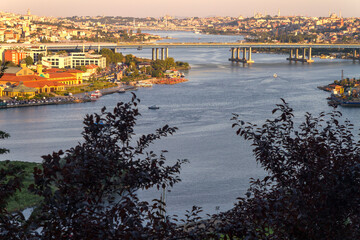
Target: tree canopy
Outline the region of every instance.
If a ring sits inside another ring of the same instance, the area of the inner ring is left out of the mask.
[[[100,52],[106,59],[106,64],[108,65],[114,63],[122,62],[124,58],[124,56],[120,53],[115,53],[111,50],[106,48],[102,48]]]
[[[305,114],[305,121],[296,127],[294,123],[293,109],[284,101],[272,111],[280,114],[273,120],[268,120],[260,127],[239,119],[239,115],[234,115],[234,123],[233,127],[237,129],[237,134],[253,143],[256,160],[268,173],[265,178],[251,181],[251,186],[244,198],[239,198],[238,202],[233,209],[216,217],[214,222],[217,230],[230,236],[240,236],[249,239],[293,239],[297,240],[306,239],[359,239],[360,235],[359,221],[360,215],[358,208],[360,201],[360,159],[359,140],[355,141],[352,131],[354,126],[347,120],[341,121],[341,112],[335,111],[327,114],[321,113],[316,117],[309,113]]]
[[[24,59],[27,66],[29,66],[34,64],[34,62],[32,58],[33,57],[28,56]]]

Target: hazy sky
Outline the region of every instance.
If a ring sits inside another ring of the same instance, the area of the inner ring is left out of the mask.
[[[255,11],[275,15],[280,8],[282,15],[327,16],[329,11],[336,12],[338,15],[340,10],[342,11],[342,16],[347,17],[353,16],[360,17],[360,0],[1,0],[0,11],[19,13],[25,13],[29,7],[33,15],[44,16],[94,16],[99,15],[147,17],[145,16],[159,17],[167,14],[173,16],[197,16],[201,17],[210,16],[237,16],[241,15],[246,16],[252,16]]]

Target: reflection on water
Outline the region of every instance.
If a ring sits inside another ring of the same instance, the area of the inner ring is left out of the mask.
[[[250,144],[236,136],[231,126],[232,113],[238,113],[245,120],[260,124],[267,118],[271,117],[271,110],[284,97],[295,110],[296,121],[301,120],[305,112],[309,111],[315,113],[332,110],[327,106],[326,98],[328,94],[317,89],[318,85],[323,85],[340,78],[341,70],[345,71],[345,77],[359,77],[359,66],[351,61],[315,59],[315,63],[311,65],[299,63],[288,64],[285,55],[265,54],[252,54],[256,64],[249,66],[228,62],[230,52],[226,49],[200,49],[189,48],[185,49],[170,49],[169,54],[177,60],[190,62],[192,69],[186,73],[189,82],[170,86],[154,86],[153,88],[139,89],[136,93],[141,100],[140,109],[141,115],[137,129],[138,134],[149,133],[166,124],[179,127],[178,133],[154,144],[150,147],[157,151],[164,149],[170,150],[167,155],[169,162],[185,158],[190,160],[190,164],[184,166],[181,174],[182,182],[176,185],[167,196],[167,208],[170,214],[182,214],[194,204],[204,207],[207,212],[215,213],[215,206],[220,206],[220,210],[229,209],[235,201],[248,187],[249,178],[256,178],[264,174],[263,170],[255,163]],[[41,162],[40,156],[56,150],[69,148],[81,140],[82,120],[87,113],[100,112],[101,106],[114,107],[118,101],[129,101],[132,96],[128,93],[103,96],[99,101],[89,103],[16,109],[0,110],[0,129],[10,133],[12,138],[2,141],[2,147],[10,148],[11,153],[0,157],[6,159]],[[166,32],[161,34],[178,38],[177,41],[195,38],[193,33]],[[360,109],[340,109],[358,128],[357,117]],[[229,41],[237,41],[239,37],[225,36],[196,35],[196,39],[210,38],[214,41],[225,38]],[[128,50],[121,51],[125,54],[132,53],[142,57],[151,57],[151,50]],[[141,192],[143,199],[150,200],[160,195],[156,191]],[[161,107],[158,111],[150,111],[147,107],[155,104]],[[273,77],[274,73],[278,75],[277,79]]]

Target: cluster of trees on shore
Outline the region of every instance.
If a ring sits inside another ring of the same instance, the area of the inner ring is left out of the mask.
[[[114,34],[113,32],[105,32],[101,30],[96,30],[97,36],[92,37],[74,36],[73,35],[72,40],[84,40],[92,42],[112,42],[116,43],[117,42],[140,42],[149,41],[152,39],[157,39],[157,37],[150,36],[146,36],[146,35],[140,32],[142,31],[138,29],[134,35],[132,29],[128,32],[127,30],[123,30],[119,31]]]
[[[123,81],[129,81],[134,80],[145,79],[149,76],[154,77],[164,77],[164,71],[174,69],[189,69],[190,67],[188,63],[186,62],[177,61],[175,62],[174,58],[168,58],[164,60],[159,60],[151,61],[148,59],[144,59],[138,58],[131,54],[125,55],[125,56],[120,53],[115,53],[109,49],[102,49],[101,53],[106,59],[107,64],[112,64],[120,62],[125,64],[128,67],[125,72],[126,76],[123,79]],[[144,62],[150,63],[150,65],[146,67],[138,68],[138,64]]]
[[[289,34],[286,32],[280,31],[282,32],[268,32],[252,33],[249,38],[245,38],[246,41],[251,42],[269,42],[278,41],[282,43],[301,43],[305,41],[311,42],[315,42],[318,36],[314,33],[300,33],[296,35],[294,34]]]
[[[43,199],[39,204],[29,219],[25,219],[21,212],[7,212],[7,201],[22,185],[23,171],[9,162],[0,171],[0,238],[5,239],[262,239],[316,240],[323,239],[360,239],[360,233],[360,157],[359,140],[355,140],[353,133],[353,126],[349,121],[341,119],[341,113],[335,110],[327,114],[321,113],[317,117],[307,112],[304,122],[295,127],[293,109],[284,101],[273,109],[274,119],[269,119],[261,126],[245,122],[235,114],[232,119],[234,129],[240,137],[252,143],[255,159],[266,171],[267,175],[262,179],[252,179],[247,193],[239,198],[232,210],[209,216],[205,219],[198,217],[202,209],[195,206],[187,212],[184,220],[178,220],[176,216],[165,216],[165,204],[159,199],[154,199],[152,203],[141,201],[137,195],[137,190],[142,189],[171,187],[181,180],[179,174],[182,166],[188,160],[179,160],[170,166],[166,162],[166,151],[156,153],[146,149],[157,140],[176,133],[177,128],[166,125],[149,134],[135,138],[136,121],[140,114],[138,108],[139,100],[134,94],[130,102],[119,102],[114,109],[109,111],[104,107],[99,114],[90,114],[84,118],[83,142],[65,151],[60,151],[44,156],[41,168],[34,168],[34,183],[28,189]],[[0,140],[10,136],[0,131]],[[0,153],[7,153],[7,149],[1,148]]]

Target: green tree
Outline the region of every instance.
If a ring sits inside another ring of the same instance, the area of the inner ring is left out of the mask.
[[[159,70],[153,70],[152,73],[152,77],[163,77],[163,75],[164,75],[162,70],[158,69]]]
[[[170,58],[172,57],[168,58],[165,60],[164,59],[164,64],[165,70],[169,70],[176,67],[176,65],[174,59],[175,58]]]
[[[159,70],[160,71],[165,71],[166,69],[165,65],[163,60],[156,60],[151,62],[151,66],[155,71]]]
[[[38,57],[38,62],[41,63],[42,59],[44,56],[43,54],[39,54]]]
[[[87,71],[87,68],[84,66],[77,66],[75,69],[85,72]]]
[[[34,64],[34,62],[32,58],[33,57],[28,56],[24,59],[27,66],[29,66]]]
[[[106,58],[106,62],[107,66],[110,64],[115,62],[115,53],[111,50],[106,48],[102,48],[104,49],[101,49],[100,53]]]
[[[68,53],[64,50],[60,51],[55,54],[59,55],[66,54]]]
[[[130,62],[129,67],[129,69],[133,71],[134,70],[136,69],[136,65],[135,62]]]
[[[132,62],[135,62],[135,57],[131,54],[129,54],[125,56],[125,64],[129,66]]]
[[[102,55],[102,56],[106,57],[106,61],[107,65],[114,63],[122,62],[124,58],[124,56],[120,53],[115,53],[111,50],[106,48],[100,50],[102,51],[100,52]]]

